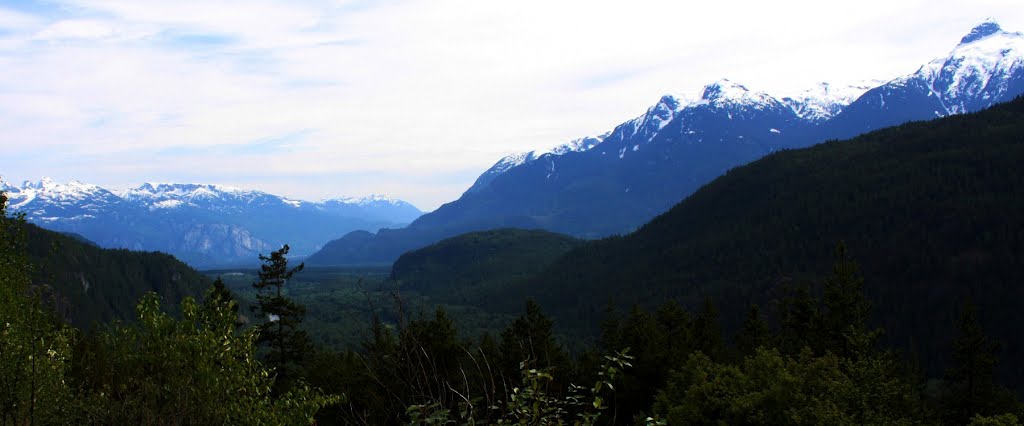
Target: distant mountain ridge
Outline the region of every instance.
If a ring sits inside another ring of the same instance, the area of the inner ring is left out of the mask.
[[[358,198],[350,197],[311,202],[282,197],[259,191],[207,184],[145,184],[123,191],[114,191],[75,181],[64,185],[45,178],[37,182],[25,182],[19,188],[5,184],[1,187],[8,195],[10,212],[24,212],[29,221],[52,230],[75,233],[104,247],[167,252],[197,267],[259,262],[257,255],[269,253],[287,242],[297,255],[310,254],[334,235],[359,229],[372,230],[409,223],[423,213],[409,203],[377,195]]]
[[[706,85],[697,97],[666,95],[643,114],[599,136],[582,138],[550,150],[515,154],[503,158],[482,174],[460,198],[426,214],[404,229],[387,229],[374,234],[359,231],[329,243],[308,260],[312,264],[389,263],[403,253],[460,233],[507,227],[549,230],[587,239],[630,232],[728,170],[779,150],[804,147],[830,139],[844,138],[892,125],[979,110],[1024,93],[1024,34],[1003,31],[995,22],[986,22],[971,30],[948,55],[931,61],[916,72],[881,84],[868,82],[842,87],[825,83],[799,94],[779,98],[725,79]]]

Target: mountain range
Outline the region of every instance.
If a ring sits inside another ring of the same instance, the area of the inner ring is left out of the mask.
[[[1024,292],[1019,276],[1024,263],[1024,228],[1019,223],[1024,214],[1024,168],[1024,96],[983,111],[887,128],[844,140],[775,153],[727,172],[629,235],[584,242],[540,231],[492,231],[463,234],[402,255],[391,270],[402,292],[415,292],[437,302],[475,306],[494,313],[518,313],[527,297],[540,305],[569,336],[595,338],[611,316],[604,307],[653,309],[671,299],[694,313],[708,300],[718,306],[722,327],[731,335],[740,329],[745,310],[753,303],[777,326],[792,290],[806,286],[811,293],[821,292],[842,242],[847,258],[858,263],[865,295],[871,300],[872,322],[883,329],[882,340],[914,358],[930,377],[942,377],[949,358],[951,336],[956,335],[957,314],[968,301],[978,306],[985,331],[999,342],[1002,360],[1024,360],[1024,335],[1018,327]],[[1024,382],[1024,369],[1008,361],[999,375],[1015,388]]]
[[[358,229],[375,230],[384,226],[398,226],[412,221],[423,213],[409,203],[377,195],[360,198],[341,198],[315,202],[296,200],[262,192],[208,184],[145,184],[122,191],[113,191],[94,185],[77,182],[62,184],[45,178],[37,182],[26,182],[17,187],[4,184],[1,189],[7,193],[10,211],[25,213],[28,221],[51,230],[76,234],[103,247],[166,252],[196,267],[208,267],[258,263],[258,254],[266,254],[287,243],[295,256],[309,255],[333,236]]]
[[[975,111],[1024,93],[1024,34],[1005,31],[989,20],[974,28],[947,54],[920,66],[915,72],[887,81],[867,81],[851,85],[818,84],[803,92],[778,96],[754,90],[725,78],[707,85],[694,96],[666,95],[639,116],[598,135],[580,138],[548,150],[507,155],[483,173],[461,197],[427,214],[402,201],[377,196],[360,199],[344,198],[313,203],[217,185],[193,184],[146,184],[121,192],[81,183],[58,184],[48,180],[1,188],[10,195],[11,210],[25,212],[29,221],[49,229],[77,234],[103,247],[164,251],[200,268],[254,263],[257,256],[288,242],[297,256],[307,256],[312,265],[389,264],[401,254],[462,233],[499,228],[542,229],[590,239],[631,232],[725,172],[776,151],[804,147],[832,139],[845,138],[891,125]]]
[[[507,156],[483,173],[460,198],[416,219],[407,228],[352,232],[327,244],[307,261],[312,264],[329,265],[392,262],[403,253],[461,233],[507,227],[549,230],[583,238],[596,238],[631,232],[728,170],[780,150],[803,147],[910,121],[925,120],[979,110],[1024,93],[1024,33],[1003,31],[995,22],[987,21],[970,30],[948,55],[932,60],[914,72],[885,82],[868,82],[846,87],[823,83],[807,91],[789,96],[774,96],[726,79],[709,84],[696,96],[665,95],[643,114],[601,135],[581,138],[547,151],[535,151]]]

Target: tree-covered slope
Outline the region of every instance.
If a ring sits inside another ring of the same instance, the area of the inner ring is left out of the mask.
[[[210,284],[206,277],[170,255],[157,252],[139,252],[122,249],[104,249],[70,236],[46,230],[30,224],[25,224],[28,240],[28,251],[34,266],[34,284],[52,287],[57,300],[56,307],[72,324],[85,328],[95,321],[108,322],[115,319],[127,320],[135,318],[135,305],[146,292],[153,291],[161,296],[169,309],[173,309],[185,296],[199,296]]]
[[[825,276],[836,242],[845,241],[851,254],[864,266],[867,293],[875,305],[876,322],[887,330],[887,339],[900,344],[912,343],[923,353],[945,353],[959,307],[969,299],[980,305],[986,327],[1002,340],[1008,357],[1024,356],[1024,337],[1019,331],[1024,288],[1020,273],[1024,268],[1024,169],[1024,98],[982,112],[910,124],[866,134],[849,141],[835,141],[804,149],[780,152],[728,172],[634,233],[593,242],[569,252],[531,280],[479,301],[493,308],[513,309],[526,297],[534,297],[564,323],[593,324],[606,303],[653,305],[673,297],[693,306],[709,296],[722,308],[724,319],[738,318],[748,302],[765,304],[778,299],[784,286],[811,276]],[[1017,380],[1024,376],[1020,371],[1012,373]]]
[[[404,254],[394,263],[393,274],[403,288],[431,295],[434,299],[451,302],[475,299],[520,281],[539,272],[564,253],[583,244],[582,240],[559,234],[536,230],[501,229],[488,231],[469,233],[446,239],[427,247]]]

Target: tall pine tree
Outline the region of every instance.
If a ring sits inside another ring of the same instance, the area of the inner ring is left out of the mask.
[[[235,317],[235,327],[239,328],[246,323],[238,313],[239,305],[230,289],[225,285],[221,277],[218,276],[214,282],[204,301],[203,309],[207,311],[213,311],[222,306],[228,306],[230,310]]]
[[[742,356],[754,355],[757,348],[767,345],[772,337],[767,323],[760,315],[759,308],[755,303],[749,306],[740,332],[735,337],[735,341],[737,349]]]
[[[554,367],[563,371],[567,370],[570,362],[568,356],[562,347],[556,342],[553,331],[553,322],[542,311],[539,305],[531,299],[526,302],[525,313],[518,318],[501,333],[500,354],[502,358],[503,373],[508,377],[519,377],[521,362],[530,368],[539,368]]]
[[[972,303],[966,302],[958,323],[959,335],[953,342],[952,365],[947,372],[947,379],[950,383],[950,388],[944,399],[944,415],[949,423],[967,423],[975,413],[984,416],[994,415],[1013,411],[1017,408],[1012,393],[997,384],[995,379],[998,345],[986,336],[980,324],[976,307]]]
[[[877,330],[870,330],[867,325],[870,305],[863,292],[864,280],[860,273],[858,264],[849,257],[844,242],[839,242],[835,251],[835,262],[832,275],[824,281],[823,302],[825,310],[822,320],[824,343],[827,349],[841,356],[849,357],[860,350],[865,350],[873,346],[881,332]]]
[[[281,249],[273,252],[269,256],[259,255],[263,264],[259,273],[259,281],[252,284],[258,290],[257,303],[252,309],[260,330],[257,343],[269,348],[264,359],[268,365],[275,368],[278,376],[275,386],[278,391],[286,390],[293,377],[292,372],[309,351],[311,346],[310,341],[305,331],[298,329],[305,315],[305,307],[284,295],[284,287],[295,274],[303,269],[304,263],[289,270],[286,256],[290,246],[284,245]]]

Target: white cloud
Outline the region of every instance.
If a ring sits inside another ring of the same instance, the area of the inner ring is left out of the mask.
[[[87,39],[101,39],[110,37],[116,34],[112,27],[101,21],[72,19],[73,20],[64,20],[56,22],[46,27],[36,35],[36,39],[45,40]]]
[[[0,29],[19,30],[32,27],[38,24],[38,19],[31,15],[0,7]]]
[[[493,3],[468,0],[412,0],[392,2],[67,0],[49,13],[31,14],[0,9],[0,45],[0,145],[10,160],[2,169],[21,180],[47,174],[59,179],[76,178],[101,184],[184,179],[246,185],[310,199],[384,191],[429,209],[458,196],[481,171],[509,152],[555,145],[583,135],[600,133],[639,113],[665,92],[696,92],[710,80],[727,77],[770,92],[794,90],[825,79],[838,82],[898,76],[935,56],[944,55],[970,27],[991,15],[1009,29],[1024,29],[1024,15],[1017,0],[948,1],[880,0],[828,4],[806,0],[771,2],[717,1],[581,1]],[[303,135],[280,146],[260,142],[295,134]]]

